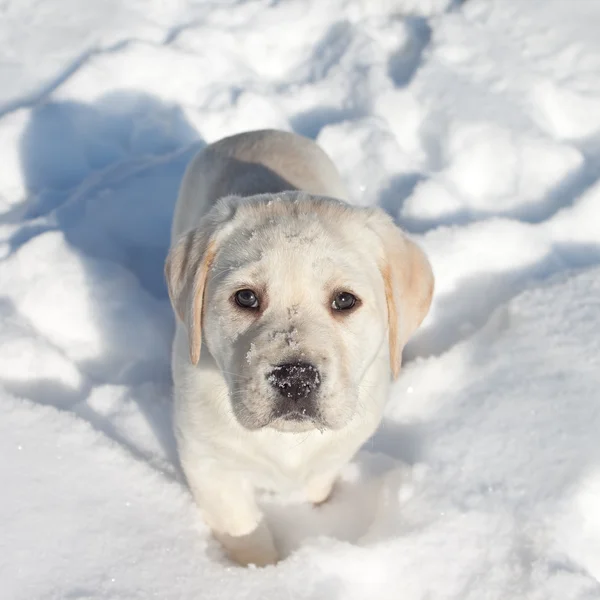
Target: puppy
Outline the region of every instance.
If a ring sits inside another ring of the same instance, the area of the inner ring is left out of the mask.
[[[172,242],[165,268],[170,298],[177,320],[172,356],[174,388],[174,423],[181,463],[193,495],[206,522],[232,559],[241,564],[267,565],[278,561],[277,550],[257,502],[257,491],[296,494],[317,505],[328,498],[338,472],[379,425],[391,377],[399,374],[403,347],[428,312],[433,292],[433,274],[424,253],[378,208],[355,208],[345,202],[346,190],[332,162],[314,142],[290,133],[267,130],[235,135],[208,146],[193,159],[183,179],[172,226]]]

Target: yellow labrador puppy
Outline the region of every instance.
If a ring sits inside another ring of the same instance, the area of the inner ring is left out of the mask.
[[[213,143],[198,154],[187,168],[176,206],[172,230],[172,243],[165,269],[171,301],[178,318],[172,356],[175,404],[174,421],[181,463],[195,499],[207,523],[233,560],[243,564],[265,565],[278,561],[278,552],[255,497],[261,491],[296,494],[317,505],[327,499],[339,471],[379,425],[391,377],[399,374],[403,346],[428,312],[433,290],[433,274],[424,253],[378,208],[356,208],[345,203],[346,192],[333,163],[314,142],[294,134],[269,130],[244,133]]]

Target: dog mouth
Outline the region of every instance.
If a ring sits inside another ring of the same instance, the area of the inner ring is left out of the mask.
[[[305,431],[311,429],[317,429],[321,432],[328,428],[318,410],[310,410],[303,408],[304,409],[281,411],[283,410],[274,410],[271,414],[271,418],[267,426],[273,427],[277,429],[281,427],[286,430],[300,430]]]
[[[314,420],[314,418],[308,415],[298,412],[292,412],[294,413],[289,413],[285,414],[280,417],[281,418],[287,421],[301,421]]]
[[[315,422],[318,420],[315,415],[308,414],[305,410],[303,411],[297,411],[287,412],[283,414],[275,414],[273,418],[279,418],[285,421],[297,421],[301,422],[310,421]]]

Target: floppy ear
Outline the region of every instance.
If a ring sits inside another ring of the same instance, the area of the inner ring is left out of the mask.
[[[380,270],[383,278],[386,298],[388,317],[389,345],[391,369],[394,379],[399,375],[402,358],[402,350],[410,337],[419,326],[429,311],[434,288],[434,276],[428,260],[423,251],[398,228],[388,216],[378,211],[372,214],[372,226],[382,242],[383,254],[380,264]]]
[[[188,331],[190,359],[195,366],[199,362],[202,336],[202,321],[204,294],[208,273],[216,252],[216,242],[204,230],[196,229],[184,234],[171,248],[168,254],[165,265],[165,273],[170,300],[177,317],[184,323]]]
[[[200,222],[199,227],[184,234],[171,245],[165,264],[165,274],[170,300],[177,317],[183,322],[188,331],[190,358],[193,365],[198,365],[202,339],[202,323],[205,289],[210,269],[216,254],[219,243],[228,232],[241,198],[237,196],[227,196],[218,200]]]

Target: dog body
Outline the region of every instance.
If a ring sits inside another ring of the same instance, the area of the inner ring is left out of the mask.
[[[178,318],[172,356],[175,404],[174,421],[181,463],[193,494],[209,526],[236,562],[262,565],[277,561],[277,550],[257,502],[257,491],[270,491],[319,503],[327,499],[339,470],[374,431],[380,421],[392,374],[397,375],[403,345],[427,313],[433,289],[432,273],[424,254],[379,210],[355,208],[344,202],[346,191],[335,168],[323,151],[310,140],[286,132],[260,131],[232,136],[207,147],[193,159],[184,177],[173,220],[172,245],[165,267],[170,296]]]

